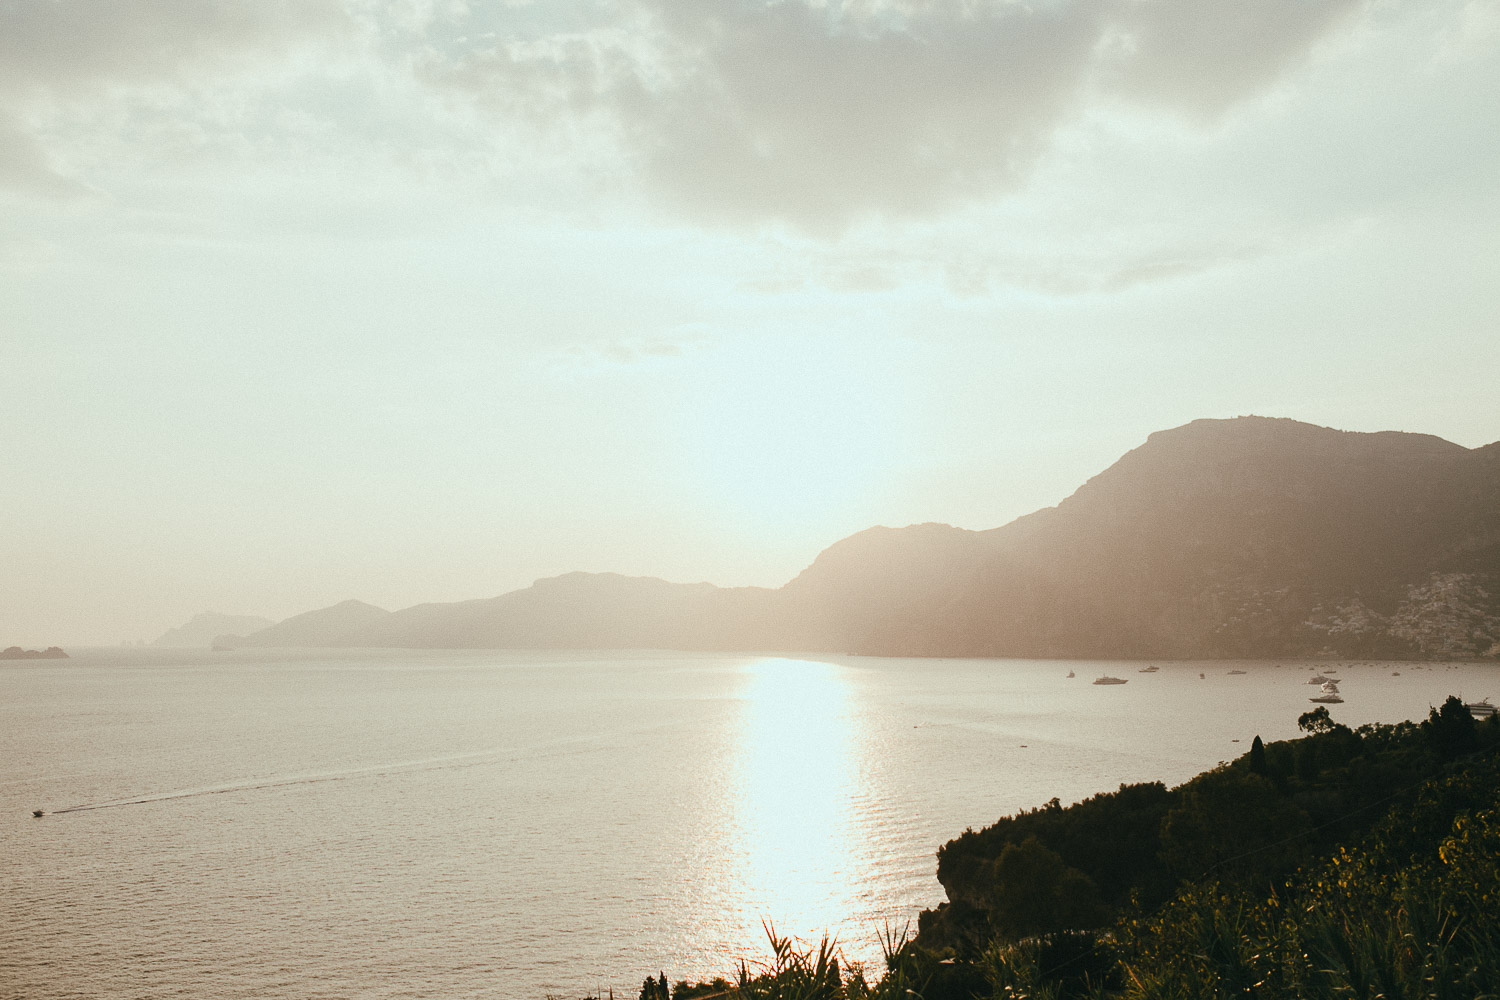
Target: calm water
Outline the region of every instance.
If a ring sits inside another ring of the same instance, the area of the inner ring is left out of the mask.
[[[762,919],[801,937],[835,932],[852,959],[878,960],[876,931],[944,898],[934,876],[936,846],[965,829],[1056,796],[1067,802],[1132,780],[1180,780],[1247,750],[1250,739],[1295,737],[1295,717],[1309,708],[1308,664],[1163,663],[1158,674],[1138,674],[1139,665],[1037,661],[818,659],[664,653],[483,653],[230,654],[123,650],[83,652],[70,661],[0,665],[0,997],[578,997],[602,988],[635,997],[644,976],[664,968],[673,979],[730,974],[738,958],[765,956]],[[1500,697],[1496,666],[1380,664],[1342,668],[1344,703],[1332,710],[1346,724],[1420,717],[1447,693]],[[1130,679],[1123,687],[1088,683],[1104,672]]]

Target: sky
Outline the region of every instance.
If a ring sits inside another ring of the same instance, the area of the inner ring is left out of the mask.
[[[0,646],[147,640],[205,610],[279,618],[353,597],[389,608],[496,595],[572,569],[779,587],[835,540],[866,527],[938,521],[980,530],[1059,501],[1153,432],[1199,418],[1258,413],[1360,431],[1423,431],[1473,448],[1500,439],[1500,5],[1491,0],[1247,0],[1230,6],[1185,0],[575,0],[16,0],[0,10]]]

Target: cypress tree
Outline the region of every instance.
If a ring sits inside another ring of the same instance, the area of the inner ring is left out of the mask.
[[[1264,747],[1261,737],[1257,734],[1254,738],[1249,755],[1249,765],[1251,772],[1263,776],[1268,774],[1268,769]]]

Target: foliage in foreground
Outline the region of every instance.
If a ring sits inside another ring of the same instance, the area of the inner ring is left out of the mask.
[[[844,962],[835,942],[826,936],[815,948],[777,934],[773,926],[766,926],[772,957],[754,966],[742,962],[734,983],[721,978],[695,984],[680,981],[667,992],[665,973],[658,979],[647,977],[639,1000],[708,1000],[715,997],[730,1000],[907,1000],[925,996],[935,989],[958,995],[969,995],[982,984],[973,968],[943,961],[912,947],[905,934],[887,930],[881,941],[887,970],[872,984],[859,964]]]
[[[1330,860],[1291,879],[1277,891],[1260,897],[1242,885],[1212,881],[1186,885],[1158,912],[1122,921],[1117,933],[1122,965],[1130,984],[1124,995],[1142,1000],[1181,997],[1335,998],[1471,998],[1500,996],[1500,868],[1500,808],[1496,804],[1496,767],[1489,765],[1428,784],[1416,806],[1394,813],[1357,847],[1339,849]],[[1430,839],[1422,836],[1439,816],[1447,819],[1446,832]]]

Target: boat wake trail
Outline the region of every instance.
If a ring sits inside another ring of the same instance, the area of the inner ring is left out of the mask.
[[[37,818],[48,816],[155,803],[188,798],[369,778],[375,778],[413,772],[446,770],[489,765],[523,759],[586,752],[598,748],[587,744],[601,744],[607,733],[592,733],[526,745],[498,748],[352,768],[237,781],[216,785],[174,790],[47,810],[35,809],[32,815]]]

